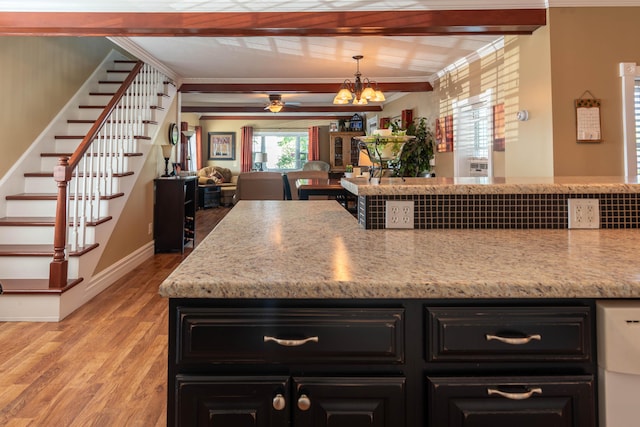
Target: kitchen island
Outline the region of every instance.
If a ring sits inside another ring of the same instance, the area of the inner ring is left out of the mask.
[[[560,425],[597,426],[595,307],[596,298],[640,298],[640,272],[634,251],[640,246],[640,230],[365,230],[335,201],[241,201],[160,286],[160,294],[170,299],[168,425],[290,425],[295,426],[321,425],[448,426],[464,413],[491,425]]]

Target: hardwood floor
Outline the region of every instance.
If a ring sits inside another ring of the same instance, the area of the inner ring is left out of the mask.
[[[0,426],[14,427],[23,426],[105,426],[166,426],[167,308],[167,301],[158,295],[158,286],[188,253],[183,254],[157,254],[148,262],[140,266],[59,323],[0,322]],[[215,208],[198,211],[196,215],[196,246],[231,208]]]

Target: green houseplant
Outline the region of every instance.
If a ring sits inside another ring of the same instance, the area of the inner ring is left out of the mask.
[[[404,146],[399,158],[395,172],[396,176],[407,177],[415,177],[423,175],[431,170],[431,166],[430,162],[434,155],[435,139],[434,135],[427,123],[427,119],[423,117],[414,119],[407,127],[405,134],[415,136],[413,140],[407,142]],[[400,126],[398,122],[393,122],[391,126],[394,133],[400,130]]]

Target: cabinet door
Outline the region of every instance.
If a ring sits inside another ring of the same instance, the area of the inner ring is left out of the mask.
[[[405,378],[303,378],[294,378],[294,387],[295,391],[293,396],[294,414],[293,426],[336,427],[405,427]]]
[[[264,377],[260,378],[234,377],[215,377],[187,376],[179,375],[176,379],[176,403],[175,420],[169,420],[169,425],[188,427],[275,427],[288,426],[290,421],[289,392],[290,385],[287,377]]]
[[[443,377],[429,377],[428,404],[430,427],[498,427],[503,426],[514,427],[595,427],[595,402],[592,376],[568,376],[566,377],[479,377],[465,378]]]

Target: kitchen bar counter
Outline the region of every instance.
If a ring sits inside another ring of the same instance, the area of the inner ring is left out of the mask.
[[[640,298],[640,265],[637,261],[637,250],[640,246],[640,230],[363,230],[349,213],[334,201],[241,201],[161,285],[160,295],[170,298],[282,298],[287,299],[380,298]]]
[[[640,193],[640,183],[637,176],[631,177],[559,177],[541,178],[537,177],[501,178],[472,177],[454,178],[394,178],[384,177],[378,185],[370,184],[366,178],[343,178],[341,182],[345,189],[358,196],[400,195],[431,195],[444,194],[448,195],[465,194],[580,194],[584,193],[599,194],[622,193]]]

